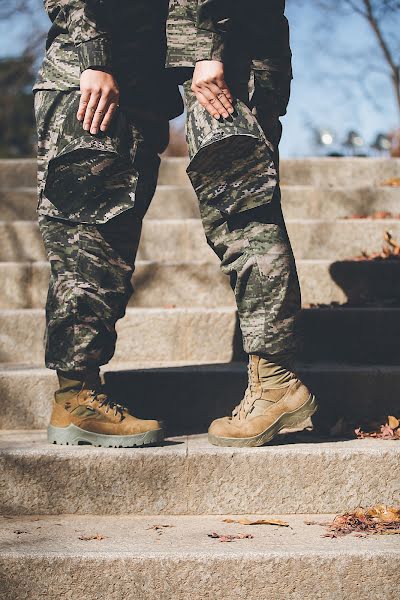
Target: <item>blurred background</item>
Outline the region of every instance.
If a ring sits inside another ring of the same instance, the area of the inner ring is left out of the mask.
[[[382,156],[400,156],[400,0],[287,0],[287,13],[291,26],[294,76],[291,101],[287,115],[284,119],[284,134],[281,147],[282,157],[296,157],[333,155]],[[29,157],[35,154],[35,136],[31,90],[37,69],[43,54],[45,37],[49,22],[40,0],[0,0],[0,157]],[[182,154],[183,121],[181,117],[171,124],[172,141],[168,154]]]

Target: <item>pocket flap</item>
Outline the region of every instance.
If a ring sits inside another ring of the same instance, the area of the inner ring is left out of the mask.
[[[277,173],[273,159],[274,148],[266,138],[257,120],[246,105],[239,100],[235,105],[236,113],[229,119],[216,121],[196,100],[188,109],[187,135],[191,161],[186,171],[201,202],[205,202],[223,212],[229,214],[251,209],[269,202],[272,198],[277,182]]]

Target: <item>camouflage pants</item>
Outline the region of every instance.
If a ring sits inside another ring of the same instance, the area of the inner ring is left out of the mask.
[[[76,108],[75,94],[39,92],[35,100],[39,142],[39,222],[51,268],[51,276],[46,309],[46,365],[50,368],[77,373],[95,369],[109,361],[113,355],[116,341],[115,324],[124,314],[132,292],[131,281],[143,220],[155,190],[159,161],[157,152],[165,145],[165,128],[118,118],[109,136],[101,138],[84,135],[73,119]],[[199,199],[200,210],[208,242],[220,258],[222,271],[229,276],[236,299],[246,352],[262,354],[278,362],[286,361],[295,351],[294,323],[300,300],[296,269],[281,210],[278,169],[278,145],[281,131],[278,116],[267,110],[251,111],[247,92],[240,90],[234,119],[218,122],[208,116],[195,100],[187,83],[185,88],[188,111],[187,130],[190,158],[188,173]]]
[[[190,80],[184,87],[188,113],[186,130],[189,149],[190,163],[187,171],[198,197],[201,215],[208,243],[220,259],[222,272],[228,275],[235,295],[245,351],[266,356],[273,361],[291,365],[296,349],[295,320],[301,303],[299,286],[295,263],[282,214],[279,181],[279,163],[278,146],[281,135],[281,127],[277,112],[264,104],[251,104],[251,87],[246,79],[244,84],[232,90],[237,99],[234,118],[215,120],[199,104],[190,89]]]
[[[79,373],[95,370],[110,360],[114,353],[116,337],[115,324],[124,315],[132,290],[131,280],[144,217],[155,191],[160,160],[158,154],[165,147],[168,137],[168,123],[134,119],[122,112],[107,136],[87,136],[75,118],[77,93],[37,92],[35,101],[38,135],[38,152],[39,224],[51,270],[46,309],[46,367],[69,373]]]

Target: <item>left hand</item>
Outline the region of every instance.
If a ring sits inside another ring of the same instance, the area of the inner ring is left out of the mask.
[[[191,88],[200,104],[216,119],[222,117],[227,118],[234,112],[233,103],[233,98],[224,78],[224,63],[214,60],[205,60],[197,62],[194,71]]]

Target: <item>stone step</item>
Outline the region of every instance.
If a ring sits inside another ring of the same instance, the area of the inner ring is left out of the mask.
[[[234,306],[234,298],[229,282],[229,278],[221,273],[217,258],[210,262],[155,263],[147,261],[138,261],[133,279],[135,291],[128,306],[145,308],[164,307],[203,307]],[[385,274],[385,267],[392,267],[385,278],[393,289],[392,298],[400,296],[400,278],[393,278],[393,265],[370,263],[337,263],[333,265],[329,260],[297,260],[297,267],[301,285],[303,305],[328,304],[332,302],[343,303],[350,300],[354,302],[359,298],[368,298],[383,291],[380,274]],[[0,266],[0,309],[41,308],[45,305],[49,272],[49,265],[45,262],[2,262]],[[356,267],[360,272],[357,281]]]
[[[210,422],[216,418],[230,414],[234,406],[240,402],[247,383],[246,363],[242,362],[195,365],[162,363],[157,365],[121,364],[116,369],[104,368],[105,383],[113,398],[129,406],[134,414],[143,419],[149,415],[163,421],[168,432],[172,434],[207,431]],[[400,405],[398,396],[394,391],[400,389],[400,366],[347,365],[330,363],[309,365],[299,364],[297,368],[298,373],[318,398],[319,410],[313,419],[316,430],[325,435],[342,418],[346,424],[362,425],[376,421],[383,423],[389,414],[400,415]],[[43,368],[32,368],[10,364],[0,366],[0,396],[2,400],[2,409],[0,415],[0,429],[44,429],[48,425],[53,394],[57,386],[57,379],[54,372]]]
[[[129,308],[124,319],[117,323],[118,340],[115,357],[110,364],[132,361],[145,363],[171,361],[188,361],[192,363],[204,363],[229,362],[242,356],[240,334],[236,312],[232,307],[214,308],[155,308],[151,309]],[[299,331],[301,342],[301,361],[323,362],[330,361],[357,364],[397,364],[400,360],[400,347],[398,343],[400,332],[400,308],[336,308],[306,309],[301,312],[299,319]],[[41,366],[43,362],[43,351],[44,311],[39,309],[0,310],[0,362]]]
[[[289,527],[267,526],[242,526],[223,522],[224,516],[171,516],[155,517],[119,516],[31,516],[0,520],[0,564],[3,586],[1,598],[17,600],[45,598],[51,600],[66,598],[85,600],[105,599],[110,600],[186,600],[190,598],[236,600],[240,597],[255,600],[266,597],[270,600],[332,600],[334,591],[336,600],[372,600],[395,599],[400,563],[400,554],[396,536],[375,535],[362,540],[349,536],[336,540],[322,537],[326,529],[317,524],[307,526],[307,522],[326,523],[334,519],[333,515],[271,515],[289,523]],[[235,535],[241,533],[252,534],[253,538],[224,543],[208,536],[214,532]],[[89,538],[100,535],[98,541]]]
[[[370,186],[358,187],[324,187],[291,185],[282,187],[282,205],[286,219],[301,219],[306,218],[331,220],[353,215],[368,215],[380,211],[387,211],[397,215],[400,211],[400,189],[395,187]],[[197,199],[193,190],[190,185],[159,185],[157,189],[146,218],[151,219],[176,219],[199,218],[199,213]],[[0,189],[0,213],[3,221],[28,220],[36,220],[37,193],[35,188],[16,188],[12,189]]]
[[[305,158],[303,159],[287,159],[281,161],[281,180],[284,185],[316,185],[325,187],[342,185],[355,186],[379,185],[387,179],[400,176],[400,159],[354,158]],[[34,187],[36,178],[36,162],[32,159],[2,159],[0,163],[0,187],[4,188],[23,187]],[[159,183],[170,185],[185,185],[189,182],[185,171],[188,163],[187,158],[164,158],[161,163]]]
[[[0,432],[1,493],[0,514],[114,514],[159,515],[174,514],[199,515],[255,513],[301,513],[340,512],[359,505],[368,506],[378,502],[393,505],[398,501],[399,481],[396,476],[400,457],[400,443],[378,440],[320,441],[316,440],[289,442],[290,434],[262,448],[223,448],[211,446],[204,435],[173,437],[162,447],[131,449],[114,449],[83,446],[67,447],[47,444],[44,431],[22,432]]]
[[[238,335],[238,326],[235,312],[233,308],[193,309],[128,309],[126,317],[117,324],[118,344],[115,356],[111,364],[132,360],[140,362],[168,361],[213,362],[229,362],[233,356],[232,342]],[[39,309],[0,310],[0,363],[23,363],[29,365],[43,365],[43,355],[44,311]]]
[[[395,238],[400,239],[400,220],[393,219],[371,220],[350,220],[346,219],[333,221],[305,219],[303,220],[288,220],[287,226],[296,259],[312,259],[341,260],[361,255],[362,251],[373,252],[382,249],[384,232],[389,230]],[[214,254],[207,244],[201,222],[197,219],[187,219],[185,220],[149,220],[144,223],[138,256],[138,260],[170,262],[216,261]],[[27,261],[45,261],[45,253],[37,223],[26,221],[0,222],[0,262]]]

